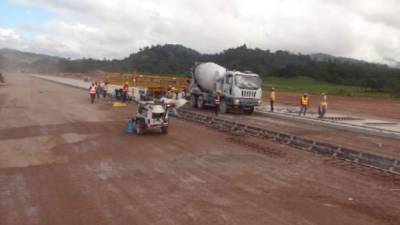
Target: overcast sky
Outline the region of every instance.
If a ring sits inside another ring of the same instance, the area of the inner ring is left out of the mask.
[[[222,0],[65,0],[0,0],[0,48],[4,47],[68,57],[123,58],[145,46],[164,43],[181,44],[204,53],[215,53],[224,49],[245,44],[250,47],[274,50],[286,50],[296,53],[315,53],[319,52],[377,62],[389,63],[400,60],[400,0]]]

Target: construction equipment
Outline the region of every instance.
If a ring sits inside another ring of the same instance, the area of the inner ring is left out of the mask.
[[[262,91],[261,86],[261,79],[257,74],[249,72],[229,71],[225,68],[212,62],[206,63],[198,63],[193,66],[192,71],[192,81],[189,90],[191,97],[191,104],[193,107],[202,108],[205,106],[210,106],[215,107],[215,103],[214,100],[217,93],[221,93],[220,108],[220,112],[225,113],[230,109],[239,109],[244,111],[245,113],[249,114],[253,113],[255,106],[259,106],[261,102]]]
[[[135,127],[137,135],[143,135],[146,129],[160,129],[163,134],[168,133],[169,119],[169,114],[170,110],[181,108],[183,106],[188,102],[184,99],[177,99],[179,100],[171,99],[166,99],[161,102],[156,102],[152,100],[148,101],[138,101],[138,109],[136,115],[132,120],[135,121]]]
[[[161,96],[166,94],[169,90],[173,89],[181,90],[185,90],[190,83],[190,78],[180,77],[163,76],[151,75],[144,75],[136,73],[108,73],[106,76],[106,80],[111,84],[118,85],[122,85],[126,82],[128,82],[129,86],[137,90],[144,90],[148,96]]]
[[[135,119],[134,117],[135,123],[136,133],[139,135],[143,135],[146,129],[160,129],[163,134],[167,134],[168,130],[169,121],[168,116],[169,111],[161,104],[157,104],[152,101],[142,101],[144,102],[139,102],[138,109],[137,113]]]

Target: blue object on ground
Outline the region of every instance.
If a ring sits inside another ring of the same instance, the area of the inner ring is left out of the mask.
[[[132,119],[129,119],[127,123],[126,128],[127,133],[132,134],[133,134],[135,129],[135,125]]]

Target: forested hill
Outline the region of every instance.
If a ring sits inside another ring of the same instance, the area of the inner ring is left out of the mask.
[[[360,86],[368,88],[375,91],[382,91],[394,93],[400,93],[400,69],[389,67],[385,65],[369,63],[358,60],[339,57],[335,57],[324,54],[305,55],[299,54],[295,54],[285,51],[280,51],[272,52],[268,50],[256,49],[248,48],[244,45],[236,48],[232,48],[216,54],[202,54],[192,49],[179,45],[168,45],[146,47],[122,60],[104,60],[86,59],[72,60],[61,58],[52,58],[40,57],[35,61],[27,63],[26,59],[23,65],[23,69],[44,71],[57,69],[60,72],[85,72],[95,70],[100,70],[118,72],[136,71],[144,73],[159,74],[175,74],[188,75],[190,67],[197,61],[212,61],[217,63],[230,69],[245,70],[250,70],[264,76],[275,76],[284,77],[307,76],[319,80],[339,84]],[[8,64],[2,56],[0,51],[0,67]]]
[[[189,69],[195,61],[205,62],[210,60],[230,69],[244,70],[250,70],[264,76],[274,76],[285,77],[306,76],[311,77],[317,80],[325,81],[337,84],[352,85],[368,88],[374,91],[381,91],[395,93],[400,93],[400,69],[392,68],[385,65],[369,63],[358,60],[340,57],[335,57],[323,54],[308,55],[296,54],[285,51],[280,51],[272,52],[268,50],[254,49],[248,48],[244,45],[236,48],[232,48],[216,54],[201,54],[196,51],[180,45],[165,45],[159,46],[147,47],[134,54],[122,60],[101,61],[88,59],[71,61],[65,60],[59,63],[63,71],[84,72],[90,70],[101,69],[107,71],[137,71],[145,73],[160,74],[189,74]]]

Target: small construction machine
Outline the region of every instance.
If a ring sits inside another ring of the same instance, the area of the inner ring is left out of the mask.
[[[161,103],[156,103],[153,101],[140,101],[138,104],[138,109],[136,115],[134,119],[135,123],[136,133],[139,135],[143,135],[146,129],[158,129],[164,134],[168,133],[169,118],[168,117],[169,111],[166,106]]]
[[[176,113],[176,109],[181,107],[187,103],[187,100],[183,99],[176,100],[172,99],[164,99],[166,100],[156,102],[152,100],[146,101],[139,101],[136,116],[132,119],[135,124],[136,133],[139,135],[143,135],[146,129],[158,129],[164,134],[168,134],[169,118],[169,114],[171,110]]]

